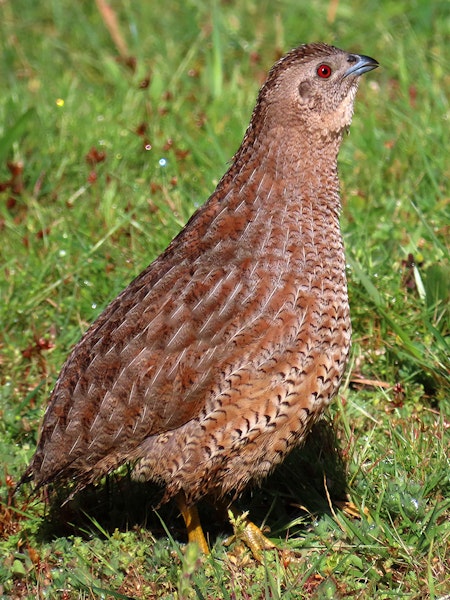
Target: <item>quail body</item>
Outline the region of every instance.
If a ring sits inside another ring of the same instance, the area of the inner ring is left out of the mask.
[[[132,462],[136,478],[157,481],[165,486],[165,499],[181,495],[187,510],[205,495],[215,498],[239,494],[250,481],[260,481],[303,439],[338,390],[349,352],[351,333],[343,244],[339,224],[340,204],[337,157],[343,134],[350,125],[359,76],[379,65],[374,59],[320,43],[297,47],[276,63],[260,91],[247,133],[229,168],[214,192],[162,254],[143,271],[100,315],[71,353],[60,374],[45,414],[38,447],[25,476],[41,486],[56,480],[72,480],[76,491],[126,462]]]

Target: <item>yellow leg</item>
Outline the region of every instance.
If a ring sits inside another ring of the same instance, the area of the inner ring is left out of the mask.
[[[176,501],[186,526],[188,535],[188,543],[194,542],[197,543],[202,553],[209,554],[209,548],[202,529],[198,513],[196,506],[188,506],[183,492],[180,492],[176,497]]]
[[[247,518],[246,513],[242,513],[232,506],[228,510],[231,524],[233,525],[234,531],[234,537],[226,542],[229,543],[235,539],[244,543],[251,552],[255,560],[262,562],[262,551],[277,548],[263,533],[260,528]]]

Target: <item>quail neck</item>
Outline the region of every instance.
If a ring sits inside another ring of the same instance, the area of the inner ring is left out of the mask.
[[[228,201],[227,193],[231,189],[241,191],[240,195],[251,201],[268,202],[266,209],[279,209],[281,201],[311,202],[322,208],[324,203],[335,212],[339,209],[339,186],[337,176],[337,157],[343,135],[351,123],[354,99],[357,89],[359,76],[344,76],[353,63],[353,56],[338,50],[324,59],[322,44],[311,45],[311,53],[302,61],[298,62],[295,50],[288,54],[275,65],[261,91],[242,145],[236,154],[231,168],[217,188],[217,192],[223,195],[223,200]],[[320,67],[328,69],[321,75]],[[258,193],[249,193],[249,187]]]

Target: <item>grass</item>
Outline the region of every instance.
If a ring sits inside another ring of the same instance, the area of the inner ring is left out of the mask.
[[[151,3],[113,2],[131,61],[118,60],[118,51],[94,2],[30,2],[15,0],[0,3],[0,71],[4,89],[0,97],[0,385],[0,598],[129,598],[317,598],[438,599],[450,594],[450,506],[448,342],[449,328],[449,202],[448,125],[450,12],[446,2],[255,2],[168,2],[156,11]],[[259,490],[247,492],[240,502],[257,523],[266,522],[280,547],[297,553],[267,553],[262,565],[222,545],[222,526],[204,505],[201,509],[214,546],[210,558],[200,558],[194,548],[183,549],[183,527],[173,505],[152,511],[159,491],[130,483],[126,469],[64,507],[47,507],[42,496],[30,498],[25,488],[12,501],[12,490],[32,455],[46,400],[68,351],[99,312],[160,251],[213,189],[240,141],[264,75],[279,54],[300,43],[319,39],[376,57],[383,67],[362,80],[351,132],[340,154],[343,212],[354,335],[351,361],[346,381],[326,420],[299,453],[294,453]],[[343,498],[344,482],[360,516],[356,519],[328,500]]]

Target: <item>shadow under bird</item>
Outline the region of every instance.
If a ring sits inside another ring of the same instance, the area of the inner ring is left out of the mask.
[[[193,216],[165,250],[100,315],[72,351],[59,376],[44,417],[37,449],[22,481],[33,480],[38,487],[60,480],[73,482],[72,494],[124,463],[132,462],[137,480],[153,480],[165,486],[164,502],[175,496],[187,526],[189,540],[198,542],[205,553],[208,549],[195,505],[203,497],[222,502],[237,496],[250,482],[259,482],[301,442],[338,390],[348,357],[351,333],[343,244],[339,224],[340,203],[337,158],[343,135],[350,125],[359,76],[379,66],[371,57],[346,52],[319,42],[293,49],[274,65],[260,91],[247,132],[229,168],[206,203]],[[271,545],[253,523],[246,521],[247,543],[256,552]]]

